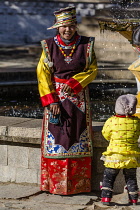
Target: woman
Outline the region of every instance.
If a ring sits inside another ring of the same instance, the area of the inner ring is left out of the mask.
[[[42,104],[45,108],[44,113],[42,136],[42,151],[41,174],[41,191],[48,191],[54,194],[60,194],[64,195],[73,194],[84,192],[90,192],[91,188],[90,182],[91,178],[91,158],[92,154],[91,131],[91,125],[87,85],[96,77],[97,71],[97,67],[95,55],[93,49],[93,42],[92,38],[81,36],[77,33],[77,29],[76,12],[75,7],[67,7],[55,12],[56,22],[50,29],[56,28],[58,31],[58,35],[52,38],[42,41],[43,51],[37,68],[38,84],[40,96]]]

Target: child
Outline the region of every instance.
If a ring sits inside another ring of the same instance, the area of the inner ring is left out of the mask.
[[[127,94],[121,96],[116,100],[115,109],[116,114],[108,119],[105,123],[102,130],[103,135],[106,140],[110,141],[109,145],[101,158],[104,162],[105,167],[103,180],[102,187],[102,191],[101,195],[102,199],[101,202],[105,205],[109,205],[112,197],[113,187],[116,177],[121,169],[123,169],[123,174],[124,174],[127,187],[128,191],[129,203],[135,205],[137,204],[138,196],[138,188],[136,175],[136,171],[137,167],[140,167],[140,149],[138,146],[138,140],[140,133],[140,119],[133,115],[136,111],[137,98],[131,94]]]

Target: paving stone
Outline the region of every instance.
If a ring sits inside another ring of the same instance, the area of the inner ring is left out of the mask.
[[[32,200],[38,201],[41,200],[46,200],[46,202],[56,203],[57,205],[57,203],[61,204],[76,205],[86,205],[89,201],[93,200],[91,201],[95,201],[99,198],[97,196],[93,195],[91,194],[93,193],[88,194],[84,194],[65,196],[57,195],[49,194],[49,195],[46,193],[42,193],[44,194],[41,194],[37,196],[32,198]]]
[[[69,196],[53,195],[49,193],[40,193],[42,192],[37,190],[40,188],[33,186],[27,185],[22,185],[11,183],[13,184],[0,184],[0,210],[24,209],[29,210],[39,210],[37,209],[44,210],[56,210],[60,209],[67,210],[95,210],[93,209],[99,210],[108,209],[113,210],[117,209],[118,210],[139,210],[140,208],[140,203],[135,207],[127,205],[127,193],[120,194],[116,195],[114,195],[111,202],[111,206],[103,206],[99,199],[97,200],[98,197],[94,191],[94,193],[90,193],[74,195]]]
[[[6,184],[0,183],[0,198],[3,199],[16,199],[20,197],[24,197],[35,194],[36,193],[40,191],[38,186],[29,185],[15,184],[14,183]],[[19,202],[18,200],[17,202]]]

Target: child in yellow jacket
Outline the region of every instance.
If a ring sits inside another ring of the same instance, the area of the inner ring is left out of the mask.
[[[140,119],[134,115],[136,111],[137,98],[133,94],[121,95],[116,101],[115,108],[116,114],[108,119],[103,126],[102,133],[105,139],[109,141],[109,145],[106,150],[102,155],[101,160],[103,160],[105,167],[103,180],[102,187],[102,192],[101,194],[102,200],[101,200],[104,205],[109,205],[112,197],[113,187],[116,177],[121,169],[123,169],[123,174],[124,174],[127,187],[128,191],[129,203],[135,205],[137,204],[138,196],[138,188],[136,175],[136,171],[137,167],[140,167],[140,149],[138,146],[138,140],[140,133]]]

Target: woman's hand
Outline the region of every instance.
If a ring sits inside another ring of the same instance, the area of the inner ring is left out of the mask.
[[[50,104],[49,109],[52,113],[54,118],[55,118],[55,115],[60,114],[60,108],[59,104]]]
[[[70,96],[72,92],[72,89],[69,85],[65,84],[64,85],[61,90],[61,92],[64,92],[69,94]]]

